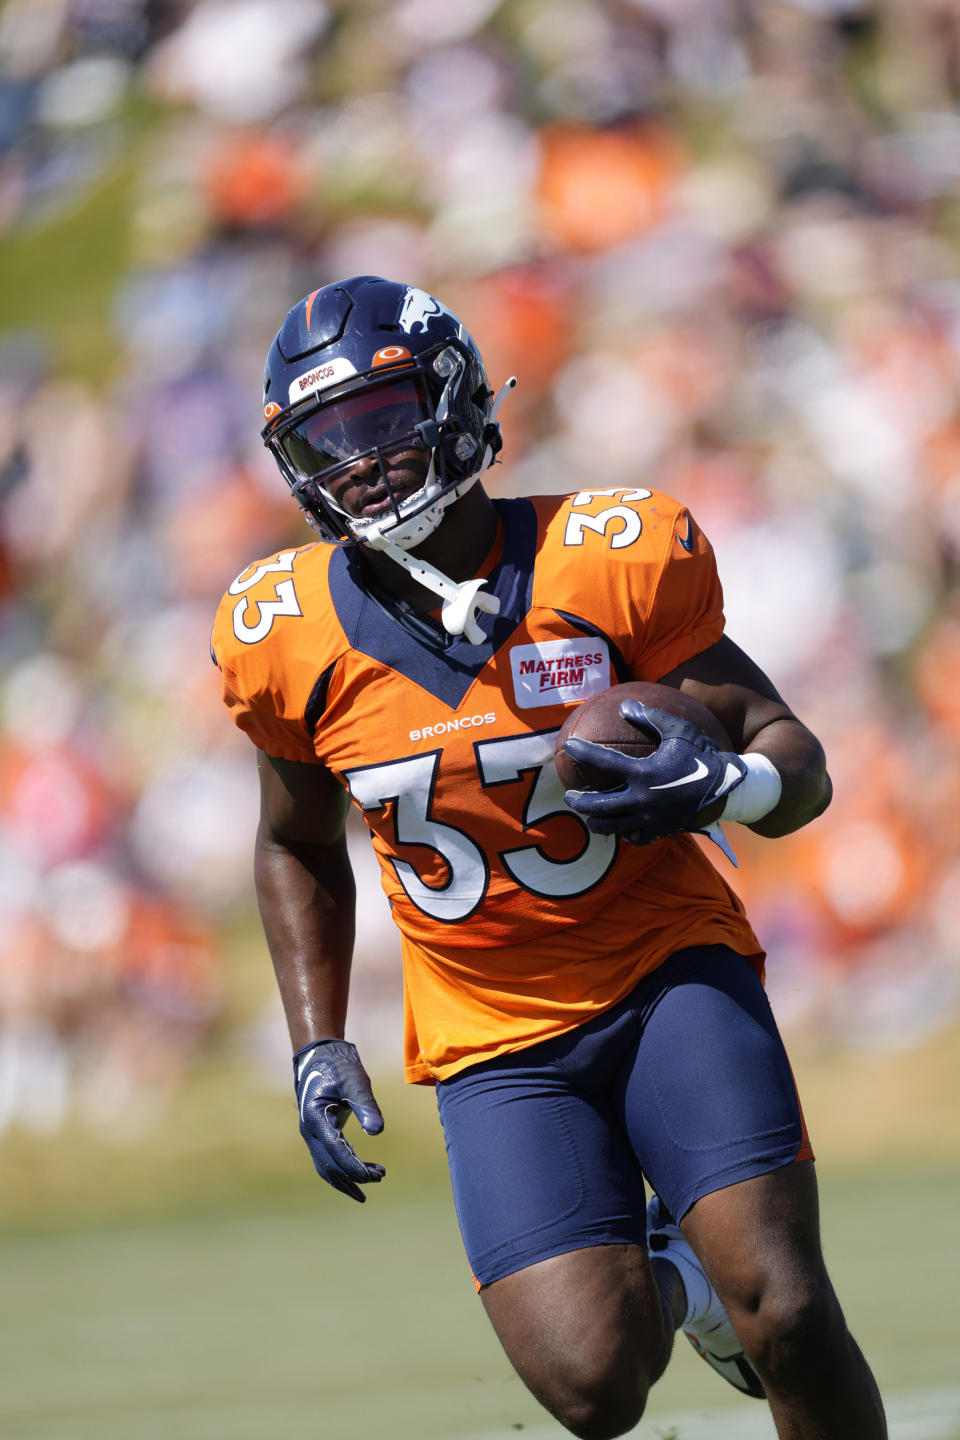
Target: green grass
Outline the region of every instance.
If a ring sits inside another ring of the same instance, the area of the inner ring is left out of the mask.
[[[314,1176],[297,1130],[291,1089],[266,1090],[231,1040],[262,1002],[263,962],[259,940],[231,960],[231,1008],[221,1042],[208,1052],[151,1130],[137,1142],[103,1138],[74,1122],[52,1139],[11,1132],[0,1143],[0,1435],[7,1440],[263,1440],[283,1435],[362,1440],[559,1440],[561,1435],[511,1373],[476,1299],[456,1232],[433,1098],[429,1091],[374,1075],[388,1124],[384,1136],[360,1143],[361,1153],[385,1162],[389,1177],[363,1208],[333,1194]],[[957,1299],[960,1292],[960,1130],[955,1099],[960,1081],[960,1034],[954,1031],[916,1053],[797,1057],[798,1079],[820,1160],[825,1248],[852,1329],[873,1365],[893,1414],[891,1440],[960,1440]],[[681,1341],[636,1435],[643,1440],[771,1440],[766,1407],[739,1400]],[[946,1390],[945,1418],[918,1419],[918,1403]]]
[[[414,1157],[360,1208],[304,1177],[252,1213],[181,1212],[146,1223],[15,1234],[0,1238],[2,1386],[0,1390],[0,1431],[7,1440],[208,1440],[262,1440],[283,1434],[426,1440],[560,1435],[516,1380],[496,1345],[472,1289],[445,1189],[431,1158],[424,1179]],[[828,1172],[823,1176],[825,1236],[829,1262],[849,1318],[886,1392],[935,1390],[956,1383],[956,1300],[960,1278],[955,1232],[960,1206],[960,1169],[925,1168],[912,1172]],[[714,1412],[717,1434],[735,1434],[739,1401],[681,1343],[638,1435],[700,1439],[691,1412]],[[960,1440],[960,1418],[954,1430],[909,1428],[911,1440]],[[762,1413],[751,1404],[744,1425]]]
[[[258,1008],[264,964],[256,944],[231,964],[231,1010],[222,1043],[208,1052],[149,1133],[136,1142],[104,1138],[74,1122],[52,1139],[11,1132],[0,1143],[0,1435],[8,1440],[262,1440],[288,1434],[362,1440],[558,1440],[564,1432],[550,1422],[509,1370],[474,1293],[454,1223],[433,1096],[428,1091],[374,1075],[388,1124],[383,1136],[360,1143],[361,1153],[385,1162],[389,1177],[363,1208],[333,1194],[315,1177],[297,1132],[291,1090],[267,1091],[229,1039]],[[918,1052],[797,1058],[798,1079],[819,1156],[827,1259],[853,1330],[873,1365],[893,1413],[891,1440],[960,1440],[957,1298],[960,1293],[960,1135],[955,1098],[960,1080],[960,1035],[955,1030]],[[681,1341],[636,1435],[650,1440],[772,1440],[765,1407],[741,1401]],[[942,1418],[918,1419],[917,1406],[946,1389]]]

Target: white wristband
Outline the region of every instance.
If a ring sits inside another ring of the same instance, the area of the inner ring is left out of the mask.
[[[747,775],[728,795],[719,819],[749,824],[761,819],[774,809],[779,801],[782,789],[781,776],[773,764],[766,756],[751,751],[739,757],[747,768]]]

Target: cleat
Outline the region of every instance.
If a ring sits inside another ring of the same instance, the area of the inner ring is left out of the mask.
[[[659,1197],[654,1196],[647,1207],[647,1239],[650,1255],[665,1259],[674,1265],[681,1277],[687,1299],[688,1309],[681,1326],[684,1334],[695,1350],[713,1369],[741,1393],[759,1399],[766,1398],[762,1382],[746,1356],[725,1310],[691,1246]]]

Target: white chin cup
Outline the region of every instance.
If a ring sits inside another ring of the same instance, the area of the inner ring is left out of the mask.
[[[412,549],[434,532],[440,523],[446,508],[447,496],[442,496],[433,504],[408,519],[401,519],[398,523],[392,515],[376,522],[368,529],[358,532],[357,537],[374,548],[381,548],[381,542],[386,539],[402,550]]]
[[[380,519],[368,522],[349,521],[349,527],[356,539],[377,549],[383,549],[383,540],[389,540],[395,546],[403,550],[413,549],[437,529],[449,505],[467,493],[481,476],[479,471],[468,477],[453,489],[439,496],[434,503],[418,513],[398,522],[393,515],[387,515]],[[404,505],[409,505],[411,499],[421,503],[426,489],[426,485],[400,507],[402,517]]]

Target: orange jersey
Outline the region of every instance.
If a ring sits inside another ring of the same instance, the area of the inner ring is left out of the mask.
[[[685,945],[723,943],[760,961],[760,949],[738,901],[690,835],[637,847],[611,836],[593,835],[565,805],[552,757],[556,735],[571,706],[628,678],[654,681],[715,642],[723,632],[722,595],[711,548],[681,504],[655,491],[620,489],[498,502],[502,547],[486,585],[500,599],[500,615],[480,618],[488,640],[480,646],[444,634],[362,580],[357,552],[318,543],[278,554],[241,572],[220,604],[213,635],[213,653],[223,675],[224,698],[237,723],[268,755],[327,766],[346,787],[369,829],[394,919],[402,932],[406,999],[406,1069],[409,1080],[445,1078],[465,1066],[572,1028],[622,998],[645,972]]]

